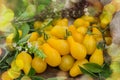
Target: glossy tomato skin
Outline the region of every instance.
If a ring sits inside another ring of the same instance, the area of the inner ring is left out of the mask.
[[[93,54],[91,56],[89,60],[89,62],[95,63],[101,65],[103,65],[104,59],[103,53],[102,49],[98,49],[98,47]]]
[[[90,55],[94,52],[96,48],[96,44],[97,44],[95,39],[94,39],[93,35],[87,34],[86,34],[84,39],[83,42],[83,43],[87,50],[88,55]]]

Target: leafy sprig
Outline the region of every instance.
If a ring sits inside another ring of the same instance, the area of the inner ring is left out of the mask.
[[[41,57],[43,60],[46,56],[42,50],[37,48],[36,46],[30,46],[32,47],[28,48],[28,52],[32,54],[33,52],[34,56]]]
[[[89,75],[94,78],[96,78],[100,80],[103,80],[107,78],[111,75],[112,71],[109,66],[110,65],[106,63],[105,62],[103,66],[101,66],[95,63],[85,63],[84,66],[84,68],[80,66],[79,67],[81,71],[85,74]]]

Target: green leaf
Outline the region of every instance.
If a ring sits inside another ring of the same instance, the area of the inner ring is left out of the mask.
[[[39,4],[49,5],[51,2],[51,0],[37,0]]]
[[[31,79],[34,80],[46,80],[44,78],[37,76],[32,76]]]
[[[24,12],[19,16],[18,20],[26,20],[30,19],[34,17],[36,12],[36,5],[30,4],[29,4]]]
[[[43,51],[34,46],[30,47],[32,48],[29,48],[29,52],[34,54],[34,55],[43,59],[46,57],[46,56]]]
[[[79,66],[79,67],[82,72],[82,73],[87,74],[93,77],[97,77],[96,78],[99,76],[95,74]]]
[[[53,19],[47,19],[41,26],[39,30],[43,30],[47,27],[52,23]]]
[[[4,60],[4,58],[5,60],[9,53],[7,50],[5,54],[2,58],[1,60],[0,58],[0,65]]]
[[[31,34],[29,34],[27,35],[23,38],[18,41],[17,44],[24,43],[25,42],[30,38]]]
[[[30,72],[29,70],[28,76],[34,76],[36,72],[31,66]]]
[[[14,56],[7,58],[6,62],[10,65],[14,58]]]
[[[84,66],[87,70],[91,72],[98,73],[102,71],[102,67],[99,65],[95,63],[88,63],[84,64]]]
[[[18,27],[17,29],[16,25],[14,25],[14,36],[13,40],[14,42],[18,42],[19,40],[19,36]]]
[[[24,23],[26,24],[23,24],[20,28],[22,31],[22,37],[21,38],[25,37],[29,32],[30,28],[28,24]]]
[[[38,13],[45,9],[45,5],[41,4],[42,5],[39,5],[37,10],[38,12]]]
[[[15,16],[17,17],[25,10],[27,5],[28,5],[29,1],[27,0],[6,0],[7,6],[13,9],[11,10],[14,10]]]
[[[106,63],[105,63],[103,67],[103,71],[99,74],[102,74],[100,75],[106,78],[110,77],[111,73],[112,75],[112,70],[110,69],[110,65]]]
[[[37,49],[35,52],[35,56],[41,57],[43,60],[46,56],[42,50]]]

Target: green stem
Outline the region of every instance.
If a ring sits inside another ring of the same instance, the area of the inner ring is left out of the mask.
[[[53,19],[48,19],[48,21],[44,23],[43,24],[40,28],[36,29],[39,31],[39,30],[43,30],[52,23]]]
[[[2,59],[1,58],[0,63],[6,58],[9,52],[6,52]]]
[[[11,23],[18,24],[22,24],[27,22],[31,22],[35,21],[35,18],[31,18],[29,19],[17,20],[13,20],[13,22]]]
[[[73,34],[71,32],[66,29],[66,33],[64,38],[65,40],[69,37],[67,36],[70,36]]]
[[[44,31],[43,33],[44,39],[45,41],[49,39],[48,33],[47,35]]]
[[[17,55],[18,55],[19,51],[17,49],[14,57],[15,60]]]
[[[106,39],[105,41],[105,35],[104,37],[105,32],[109,27],[109,25],[103,30],[100,26],[99,24],[98,27],[96,27],[102,34],[103,42],[103,46],[105,50]]]
[[[87,34],[91,35],[92,34],[92,30],[93,26],[89,26],[88,29]]]

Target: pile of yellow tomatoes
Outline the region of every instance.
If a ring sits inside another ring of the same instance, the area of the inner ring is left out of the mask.
[[[98,25],[98,19],[94,18],[96,17],[88,16],[85,15],[75,20],[69,25],[69,23],[68,19],[65,18],[56,20],[50,25],[44,29],[44,33],[47,35],[47,39],[43,39],[45,38],[45,35],[41,35],[37,32],[36,31],[32,32],[30,37],[28,41],[31,44],[38,47],[41,51],[42,49],[45,55],[46,55],[45,59],[43,59],[39,57],[36,56],[32,57],[28,52],[22,51],[17,55],[15,60],[11,62],[11,68],[9,69],[5,72],[2,75],[3,80],[11,80],[17,78],[20,74],[22,70],[25,74],[26,76],[29,72],[31,67],[37,72],[35,73],[42,73],[46,70],[48,65],[52,67],[59,67],[59,69],[63,71],[67,71],[70,75],[71,77],[75,77],[81,74],[83,74],[82,73],[79,68],[79,66],[83,67],[83,64],[90,62],[95,63],[101,66],[103,65],[104,61],[104,55],[103,50],[98,44],[103,41],[103,39],[105,40],[107,45],[110,45],[112,39],[108,31],[107,30],[103,38],[103,35]],[[35,21],[34,24],[34,29],[36,29],[40,28],[43,22],[39,21]],[[6,39],[6,43],[12,43],[12,39],[9,34],[9,36]],[[21,33],[23,32],[19,31],[20,34],[23,34]],[[89,55],[89,59],[88,57]],[[7,78],[6,76],[7,74]]]

